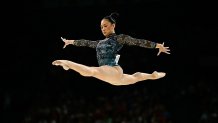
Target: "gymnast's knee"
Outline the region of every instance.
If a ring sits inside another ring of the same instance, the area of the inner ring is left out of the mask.
[[[141,77],[143,75],[139,72],[137,72],[132,75],[135,77]]]
[[[86,77],[91,77],[95,75],[96,72],[93,70],[88,70],[90,71],[82,72],[79,74]]]

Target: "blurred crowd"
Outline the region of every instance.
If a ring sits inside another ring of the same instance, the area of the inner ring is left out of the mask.
[[[168,111],[166,106],[153,97],[149,97],[146,93],[146,90],[139,90],[135,89],[134,91],[125,91],[121,93],[115,95],[95,96],[77,96],[69,92],[64,93],[59,97],[57,97],[55,105],[53,102],[48,102],[41,105],[37,105],[31,109],[25,118],[24,123],[171,123],[171,113]]]
[[[84,87],[84,90],[77,91],[76,88],[82,89],[82,85],[74,88],[69,87],[68,88],[58,87],[56,89],[62,88],[57,91],[50,89],[42,91],[30,91],[18,94],[20,91],[15,92],[1,93],[1,113],[4,119],[19,123],[20,120],[23,123],[185,123],[217,123],[218,119],[218,103],[217,82],[205,78],[195,82],[189,82],[192,80],[188,80],[185,82],[179,82],[175,83],[162,81],[148,81],[129,86],[116,86],[104,85],[99,84],[99,90],[89,87],[90,89]]]
[[[84,94],[86,95],[77,94],[73,91],[67,90],[52,97],[45,97],[44,102],[42,99],[33,105],[31,107],[26,113],[23,123],[181,123],[185,122],[188,123],[217,123],[218,119],[218,98],[216,84],[212,82],[202,80],[195,83],[191,83],[185,86],[180,86],[171,88],[159,87],[150,86],[127,88],[122,89],[122,86],[120,90],[110,94],[98,94],[94,95]]]

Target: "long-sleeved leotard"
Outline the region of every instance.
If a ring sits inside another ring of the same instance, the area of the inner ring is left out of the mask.
[[[118,65],[116,61],[115,60],[117,54],[121,49],[123,46],[124,45],[133,45],[148,48],[154,48],[156,47],[156,43],[148,40],[132,38],[131,36],[123,34],[116,35],[115,33],[114,33],[110,35],[103,40],[96,41],[84,40],[85,39],[75,40],[73,44],[73,45],[78,46],[84,46],[94,48],[96,48],[97,56],[97,58],[99,66],[106,65],[112,66],[116,66]]]

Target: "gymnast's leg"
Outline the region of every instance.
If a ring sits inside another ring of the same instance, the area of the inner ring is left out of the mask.
[[[75,71],[81,74],[82,76],[93,77],[97,78],[104,81],[113,81],[117,80],[116,81],[121,78],[123,73],[122,69],[118,66],[110,67],[112,66],[106,66],[108,65],[97,67],[92,67],[80,64],[67,60],[56,60],[52,62],[52,64],[58,66],[62,66],[65,70],[69,70],[70,69]]]
[[[90,76],[93,76],[95,72],[95,69],[92,69],[92,67],[90,67],[80,64],[67,60],[56,60],[52,62],[52,64],[57,66],[61,66],[66,70],[72,69],[73,70],[79,73],[83,76],[88,76],[86,77]]]
[[[147,73],[137,72],[131,75],[127,74],[123,74],[123,75],[119,83],[123,85],[135,84],[135,83],[146,80],[154,80],[159,79],[165,76],[167,74],[163,72],[159,72],[155,71],[153,73],[149,74]]]
[[[94,77],[98,79],[109,83],[115,85],[119,85],[121,84],[116,82],[120,82],[121,77],[122,79],[123,72],[121,67],[119,66],[115,66],[113,67],[105,65],[106,66],[95,67],[91,67],[80,64],[67,60],[56,60],[52,62],[52,64],[58,66],[62,66],[65,70],[69,70],[70,69],[75,71],[79,73],[83,76],[90,77]]]
[[[150,74],[146,73],[137,72],[131,75],[127,74],[123,74],[123,71],[121,67],[119,66],[113,66],[115,67],[107,66],[101,66],[103,67],[99,67],[97,74],[94,75],[93,77],[94,77],[109,83],[113,85],[117,85],[118,86],[123,85],[127,85],[134,84],[141,81],[148,80],[154,80],[159,79],[165,76],[167,74],[163,72],[159,72],[155,71],[154,72]]]

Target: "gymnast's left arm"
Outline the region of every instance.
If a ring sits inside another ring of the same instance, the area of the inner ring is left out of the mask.
[[[138,46],[146,48],[157,49],[159,49],[159,51],[157,55],[160,55],[161,52],[168,54],[170,54],[169,51],[170,51],[169,47],[165,47],[163,42],[163,44],[162,44],[147,40],[143,39],[134,38],[128,35],[122,34],[121,34],[117,36],[117,39],[119,43],[129,45]]]

